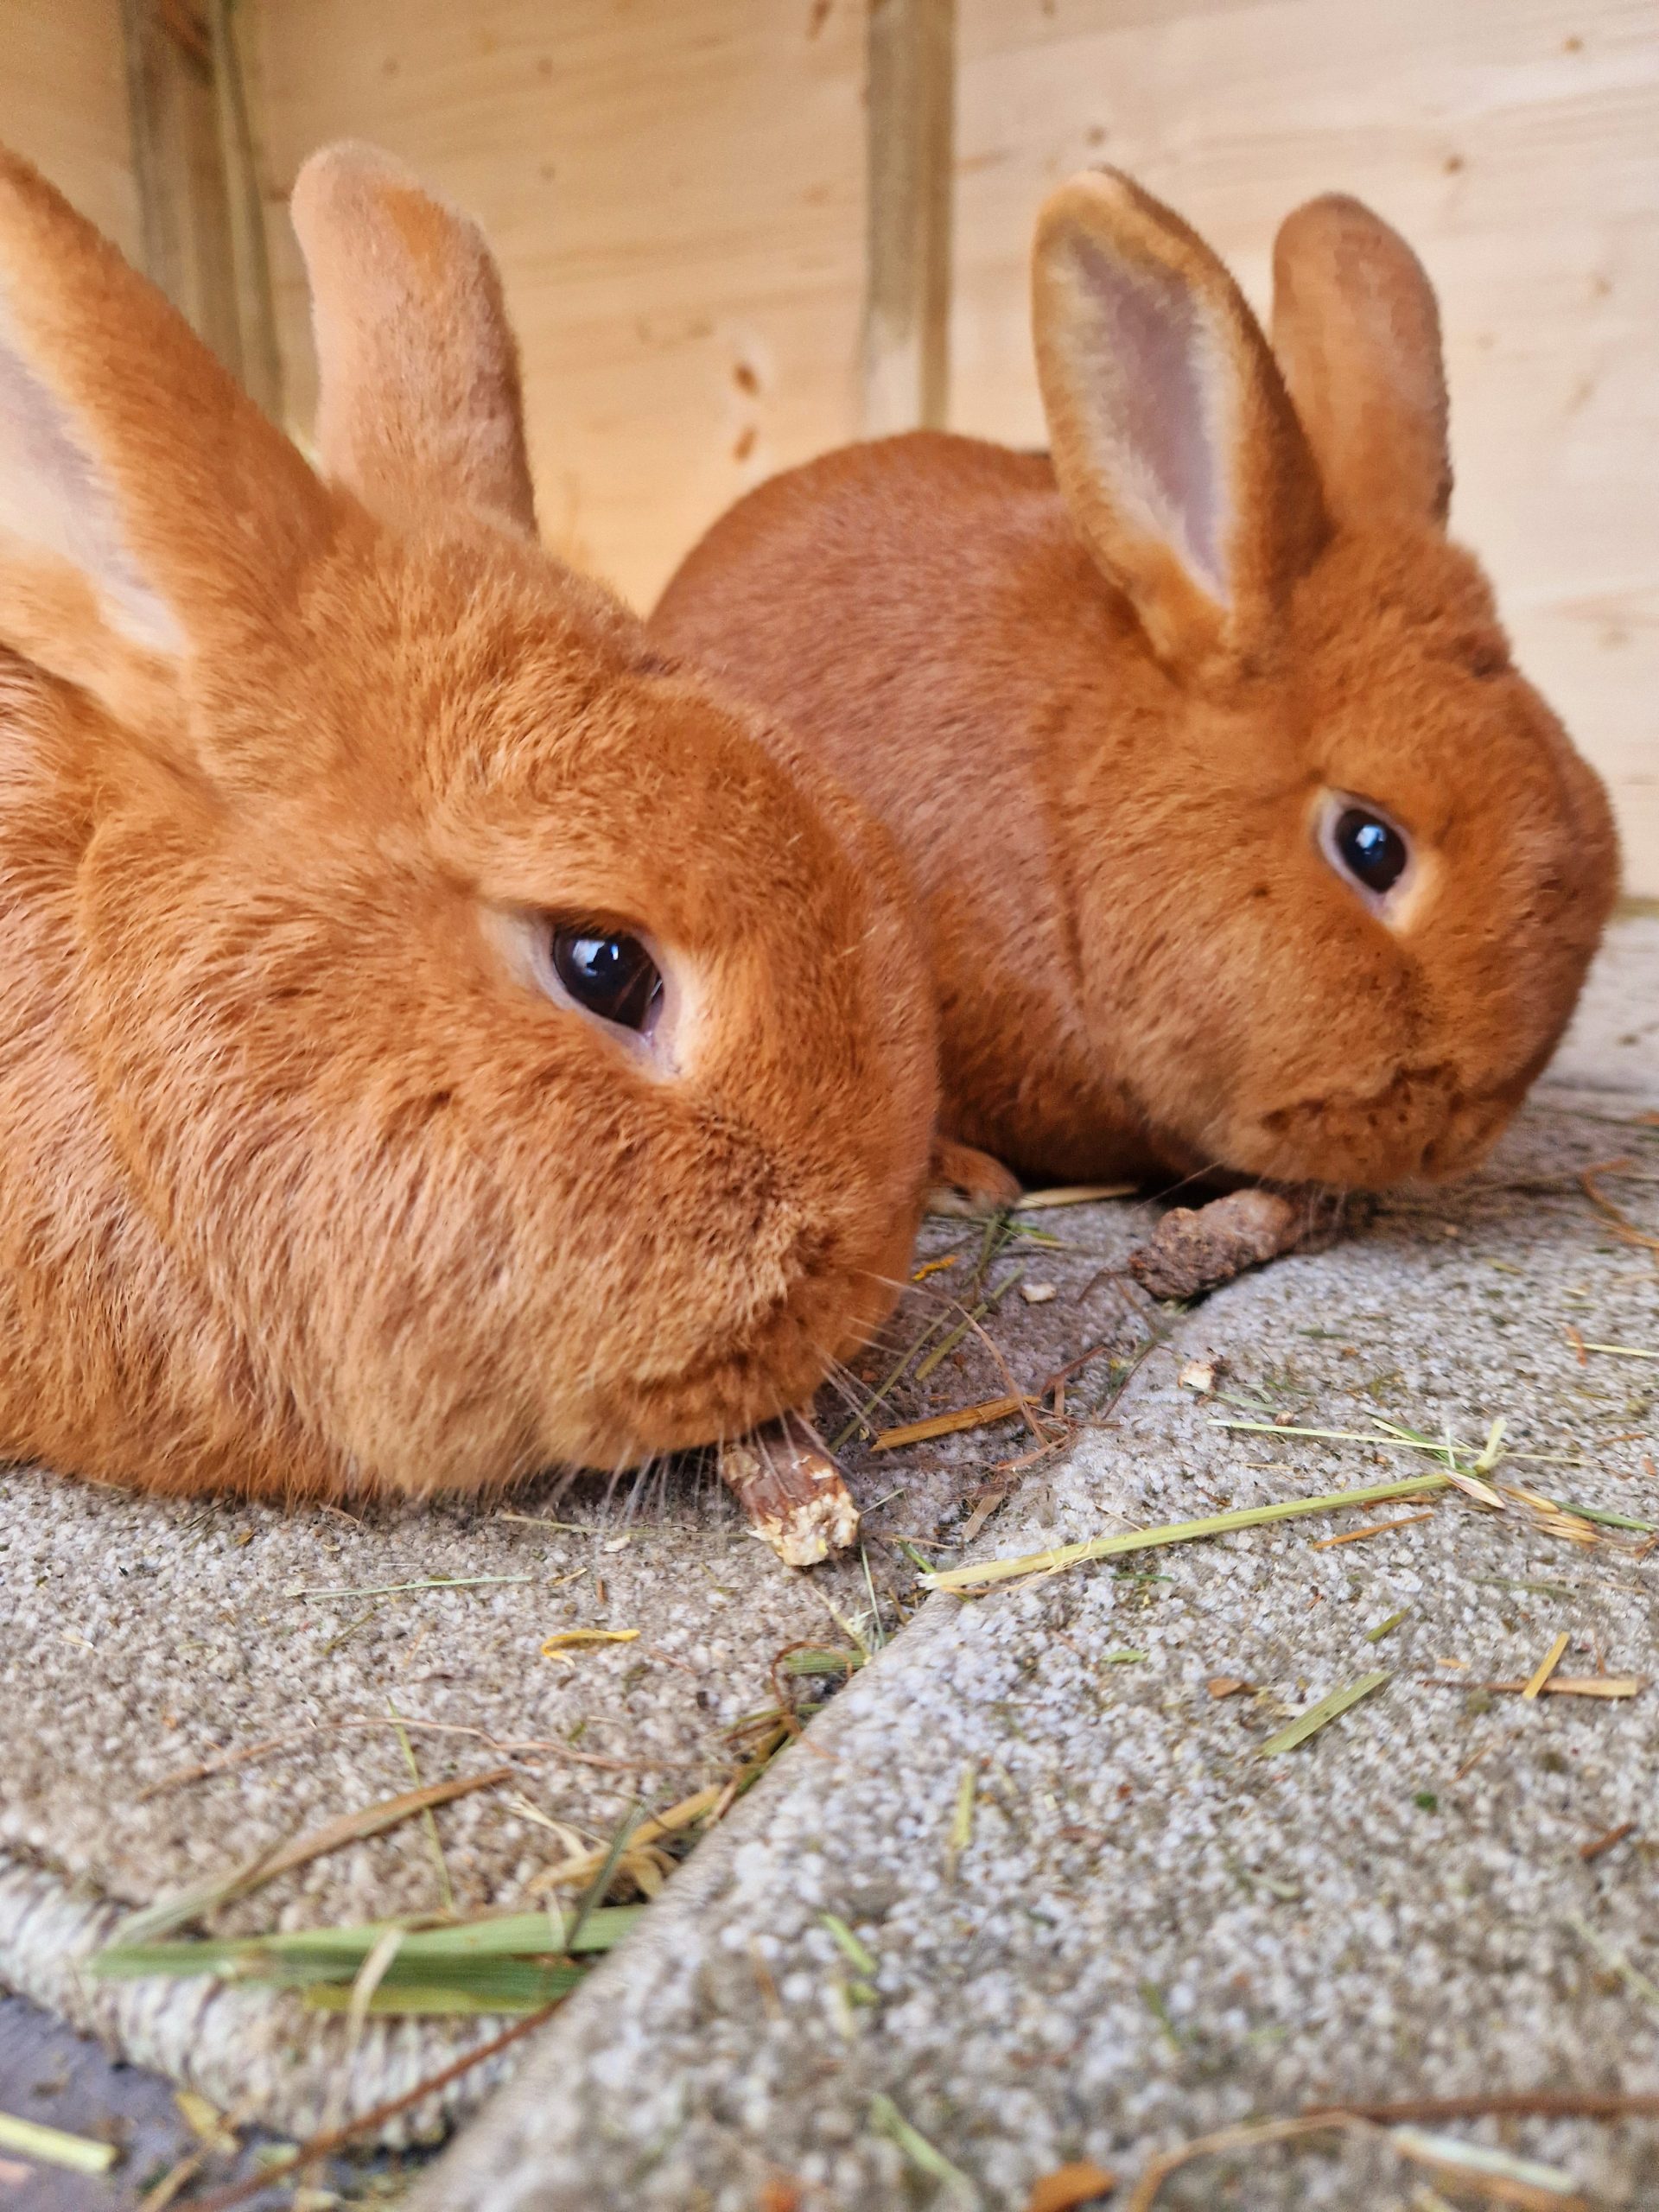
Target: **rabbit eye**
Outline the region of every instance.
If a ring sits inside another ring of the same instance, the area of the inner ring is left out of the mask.
[[[1357,891],[1363,900],[1381,916],[1392,917],[1406,885],[1415,874],[1412,846],[1407,834],[1376,805],[1346,794],[1326,791],[1316,812],[1316,837],[1329,864]]]
[[[602,934],[579,928],[555,928],[551,938],[551,963],[561,984],[578,1007],[604,1020],[639,1034],[648,1033],[660,1007],[664,993],[662,976],[640,940],[625,934]]]
[[[1342,864],[1362,886],[1380,897],[1390,891],[1404,872],[1410,855],[1403,836],[1390,823],[1358,807],[1349,807],[1338,817],[1333,828],[1333,842]]]

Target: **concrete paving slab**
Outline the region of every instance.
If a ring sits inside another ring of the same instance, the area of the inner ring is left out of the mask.
[[[936,1596],[816,1722],[544,2033],[518,2076],[420,2187],[420,2212],[550,2212],[625,2203],[634,2212],[1023,2203],[1035,2177],[1073,2158],[1135,2174],[1154,2150],[1235,2120],[1326,2102],[1545,2088],[1659,2092],[1656,1556],[1633,1530],[1572,1542],[1516,1500],[1497,1514],[1455,1494],[1376,1514],[1405,1524],[1351,1544],[1351,1512],[1089,1566],[966,1603]],[[1175,1321],[1110,1418],[1032,1478],[980,1542],[998,1555],[1372,1480],[1422,1464],[1383,1445],[1290,1437],[1283,1425],[1369,1432],[1378,1417],[1476,1441],[1502,1416],[1514,1452],[1499,1476],[1633,1520],[1659,1522],[1652,1363],[1578,1344],[1659,1350],[1656,1254],[1592,1199],[1582,1171],[1622,1160],[1592,1185],[1637,1222],[1659,1223],[1659,925],[1640,920],[1618,931],[1569,1043],[1516,1130],[1471,1185],[1392,1201],[1362,1237],[1242,1280]],[[1408,2208],[1425,2174],[1370,2139],[1194,2166],[1166,2185],[1160,2204]],[[1560,2167],[1598,2204],[1659,2202],[1659,2133],[1646,2126],[1525,2123],[1459,2131]],[[1633,1698],[1522,1697],[1485,1684],[1525,1680],[1564,1633],[1564,1674],[1640,1677]],[[1378,1669],[1387,1682],[1294,1751],[1263,1757],[1262,1744],[1291,1716]],[[1216,1398],[1180,1387],[1182,1363],[1217,1363]],[[956,2174],[928,2173],[912,2128]],[[1217,1417],[1260,1418],[1263,1431],[1224,1431]]]

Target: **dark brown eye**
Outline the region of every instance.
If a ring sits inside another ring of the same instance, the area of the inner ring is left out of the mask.
[[[1378,897],[1386,894],[1400,879],[1410,860],[1407,842],[1393,824],[1360,807],[1348,807],[1338,817],[1330,833],[1334,850],[1343,867],[1366,889]]]
[[[551,938],[551,961],[558,980],[577,1005],[598,1018],[639,1034],[649,1032],[663,998],[663,980],[654,962],[638,938],[622,934],[601,934],[577,928],[555,928]]]

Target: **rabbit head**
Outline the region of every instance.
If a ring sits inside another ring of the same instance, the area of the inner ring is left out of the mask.
[[[1403,240],[1352,199],[1317,199],[1289,217],[1276,239],[1272,348],[1223,264],[1182,221],[1122,175],[1105,170],[1070,181],[1043,208],[1033,262],[1035,344],[1057,480],[1087,560],[1111,589],[1103,600],[1084,585],[1072,613],[1091,623],[1114,738],[1082,759],[1067,796],[1076,936],[1090,1017],[1175,1156],[1258,1174],[1370,1185],[1453,1173],[1479,1155],[1547,1059],[1570,1013],[1616,892],[1616,846],[1603,787],[1513,662],[1479,566],[1445,534],[1451,480],[1438,308],[1426,276]]]
[[[130,1414],[122,1475],[181,1488],[210,1477],[272,1490],[466,1488],[560,1462],[612,1465],[735,1432],[803,1399],[889,1310],[919,1207],[935,1104],[932,1017],[914,924],[881,833],[782,735],[664,662],[620,604],[537,546],[515,359],[496,272],[478,231],[379,155],[345,146],[313,157],[292,200],[311,279],[321,373],[320,473],[253,407],[160,296],[20,161],[0,160],[0,640],[43,678],[35,732],[38,879],[6,892],[49,908],[53,989],[86,1094],[85,1153],[48,1164],[62,1214],[84,1223],[74,1294],[41,1326],[103,1329]],[[178,1325],[149,1333],[144,1361],[119,1353],[122,1332],[164,1277]],[[128,1279],[134,1224],[151,1240],[155,1282]],[[208,1368],[219,1405],[190,1410]],[[147,1465],[135,1434],[170,1439]],[[60,1458],[74,1409],[48,1427]]]

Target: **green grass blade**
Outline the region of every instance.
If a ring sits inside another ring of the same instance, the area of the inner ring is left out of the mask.
[[[388,1921],[344,1928],[306,1929],[250,1939],[211,1939],[112,1945],[85,1960],[83,1970],[103,1980],[216,1974],[230,1978],[266,1978],[276,1961],[309,1967],[321,1978],[351,1980],[381,1936],[400,1923]],[[397,1963],[406,1972],[429,1961],[547,1955],[559,1948],[548,1912],[486,1916],[473,1921],[426,1928],[413,1924],[404,1935]],[[577,1954],[606,1952],[630,1931],[645,1907],[597,1907],[578,1930],[565,1915],[566,1948]]]
[[[1296,1748],[1333,1719],[1391,1680],[1390,1670],[1378,1669],[1330,1694],[1260,1745],[1260,1757],[1286,1752]]]
[[[1039,1572],[1046,1572],[1149,1548],[1199,1540],[1305,1515],[1417,1496],[1446,1486],[1449,1478],[1440,1472],[1225,1512],[1202,1519],[1091,1540],[1014,1559],[1000,1559],[933,1573],[918,1579],[928,1588],[958,1591]]]

